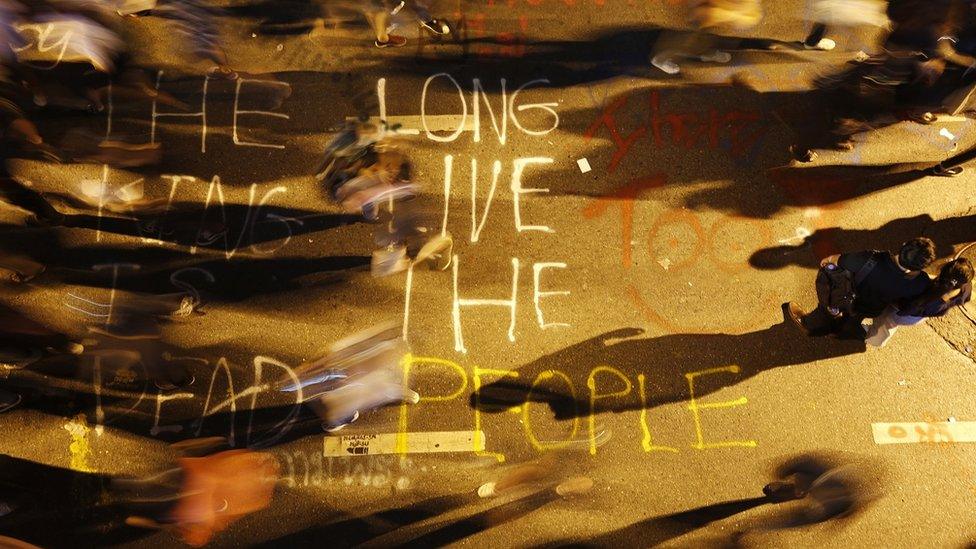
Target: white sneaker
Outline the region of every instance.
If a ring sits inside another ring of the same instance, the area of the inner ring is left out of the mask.
[[[429,260],[430,268],[436,270],[445,270],[450,266],[453,255],[453,241],[452,237],[449,233],[444,235],[437,235],[426,242],[421,248],[414,261],[416,265]]]
[[[829,51],[833,50],[836,46],[836,42],[834,40],[827,38],[822,38],[816,45],[812,46],[805,46],[807,49],[825,51]]]
[[[591,490],[594,484],[590,478],[584,477],[576,477],[566,480],[557,485],[555,490],[558,495],[565,498],[583,494]]]
[[[331,426],[327,426],[323,423],[323,430],[328,433],[333,433],[341,430],[353,422],[355,422],[360,417],[359,411],[355,411],[348,421],[335,425]]]
[[[375,250],[372,255],[371,268],[371,272],[374,277],[379,277],[391,275],[408,270],[410,263],[406,253],[406,248],[402,246],[398,246]]]
[[[704,62],[726,64],[731,62],[732,58],[731,54],[727,52],[719,50],[716,50],[700,56],[700,60]]]
[[[496,494],[495,489],[496,483],[492,482],[488,482],[480,486],[477,491],[479,497],[484,498],[492,497]]]
[[[675,75],[680,73],[680,66],[671,59],[661,56],[654,56],[651,60],[651,65],[670,75]]]

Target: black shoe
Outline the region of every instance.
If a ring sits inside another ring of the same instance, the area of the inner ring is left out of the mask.
[[[809,329],[804,325],[802,320],[805,315],[804,311],[797,305],[791,302],[787,302],[782,305],[784,320],[785,322],[793,324],[806,334],[810,335]]]
[[[930,175],[938,177],[955,177],[961,174],[965,170],[960,166],[946,167],[941,164],[929,169]]]
[[[44,228],[61,226],[65,223],[66,215],[53,211],[43,214],[35,213],[26,219],[26,225],[30,227]]]
[[[806,495],[793,483],[777,481],[768,484],[763,488],[763,492],[769,500],[776,503],[790,501],[798,499],[802,499]]]
[[[790,155],[797,161],[803,163],[808,163],[813,161],[817,156],[816,152],[810,149],[802,149],[792,144],[789,148]]]
[[[160,391],[169,392],[181,389],[185,389],[195,382],[195,377],[191,374],[182,380],[175,382],[164,379],[158,379],[154,380],[154,384]]]
[[[15,407],[20,404],[22,400],[22,396],[18,394],[0,390],[0,413],[5,412]]]
[[[17,283],[25,283],[29,282],[45,271],[46,267],[42,266],[31,273],[19,272],[12,272],[9,276],[10,281]]]

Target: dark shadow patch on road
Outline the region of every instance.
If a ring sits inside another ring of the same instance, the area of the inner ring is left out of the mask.
[[[819,268],[820,259],[837,253],[869,249],[888,250],[897,249],[904,241],[921,236],[928,237],[936,243],[938,257],[948,257],[954,254],[954,247],[976,240],[976,214],[936,220],[927,214],[917,216],[893,220],[875,229],[849,229],[838,227],[819,229],[796,245],[784,245],[765,248],[757,251],[750,257],[749,262],[753,267],[764,270],[777,270],[793,265],[813,269]]]
[[[795,328],[783,322],[765,329],[740,335],[720,334],[675,334],[646,339],[629,339],[613,342],[621,338],[632,338],[644,332],[639,329],[624,329],[606,333],[542,357],[519,368],[519,380],[506,379],[492,383],[471,395],[471,406],[484,412],[498,413],[532,402],[548,405],[557,421],[590,415],[591,407],[586,388],[590,374],[598,367],[608,365],[627,376],[632,388],[622,396],[597,399],[592,405],[594,414],[653,408],[667,404],[689,401],[690,395],[687,373],[719,369],[729,369],[695,379],[694,395],[697,399],[775,368],[802,364],[864,352],[865,344],[861,341],[806,337]],[[624,392],[627,386],[618,376],[605,372],[594,379],[602,394]],[[638,384],[633,381],[639,373],[646,377],[645,398],[641,398]],[[572,383],[572,389],[562,378],[542,375],[550,370],[564,373]]]
[[[397,530],[456,510],[479,501],[477,494],[472,491],[429,498],[409,505],[384,510],[367,516],[354,517],[288,534],[265,542],[257,547],[270,549],[283,546],[294,547],[319,547],[326,537],[344,546],[352,547],[391,533]]]
[[[441,547],[459,542],[473,535],[484,532],[490,529],[519,519],[542,508],[550,503],[561,499],[555,490],[547,489],[534,494],[492,507],[488,509],[444,525],[439,525],[419,536],[397,544],[396,547]]]
[[[684,511],[643,520],[622,528],[581,540],[566,539],[535,546],[539,549],[572,548],[599,548],[636,546],[649,547],[664,543],[702,528],[713,522],[725,519],[761,506],[772,503],[767,497],[756,497],[712,504]]]
[[[136,541],[156,533],[124,525],[125,513],[119,507],[102,501],[111,477],[107,475],[80,472],[33,462],[6,455],[0,455],[0,501],[14,507],[13,511],[0,517],[0,531],[5,535],[45,547],[101,547]]]

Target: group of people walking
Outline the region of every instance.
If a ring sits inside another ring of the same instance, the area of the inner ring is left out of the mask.
[[[690,30],[662,33],[650,60],[652,66],[670,75],[679,75],[683,63],[689,60],[711,64],[727,64],[733,60],[732,51],[740,48],[778,50],[832,50],[838,45],[830,33],[844,29],[857,29],[879,36],[876,51],[852,51],[850,61],[842,68],[816,78],[813,85],[825,108],[820,122],[807,121],[797,130],[798,138],[789,149],[798,162],[812,162],[821,149],[851,150],[855,135],[903,120],[924,124],[934,123],[940,113],[954,115],[976,109],[971,103],[976,83],[976,5],[972,0],[813,0],[806,11],[812,25],[806,39],[791,42],[772,39],[744,38],[745,34],[753,32],[763,18],[763,2],[759,0],[699,0],[693,3],[688,15]],[[962,171],[956,164],[933,169],[933,175],[954,176]],[[732,79],[734,84],[754,88],[756,84],[738,73]]]

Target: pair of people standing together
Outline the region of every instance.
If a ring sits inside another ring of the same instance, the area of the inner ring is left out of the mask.
[[[863,338],[871,345],[880,347],[887,343],[897,327],[918,324],[926,318],[942,316],[955,306],[963,305],[971,299],[974,270],[970,261],[964,258],[952,260],[942,266],[937,277],[933,280],[925,271],[936,259],[935,243],[926,238],[915,238],[903,244],[897,255],[879,251],[866,251],[836,255],[825,258],[821,263],[821,273],[817,283],[825,287],[820,292],[820,302],[815,310],[807,314],[793,302],[784,305],[784,315],[810,336],[836,335],[840,337]],[[843,308],[832,302],[837,300],[837,280],[844,276],[849,280],[849,306]],[[873,320],[866,330],[862,323],[867,319]]]

